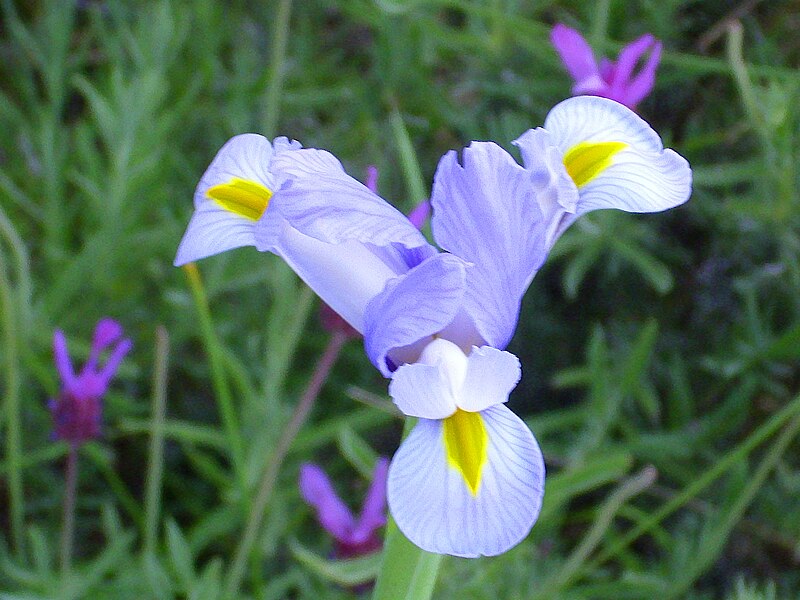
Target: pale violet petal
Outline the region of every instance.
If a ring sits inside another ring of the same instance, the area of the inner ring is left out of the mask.
[[[235,136],[226,142],[216,155],[202,177],[196,189],[194,196],[195,209],[206,203],[214,203],[206,195],[209,188],[221,184],[227,183],[234,179],[239,179],[257,182],[274,192],[275,180],[269,168],[270,162],[273,156],[273,149],[268,139],[260,135],[249,133]]]
[[[536,198],[545,219],[553,220],[559,212],[575,213],[579,199],[578,189],[564,168],[563,153],[550,133],[542,128],[535,128],[527,131],[512,143],[520,149],[525,169],[531,173],[533,184],[538,190]]]
[[[521,299],[532,277],[545,259],[547,224],[537,198],[540,188],[537,177],[516,163],[506,151],[492,142],[474,142],[463,151],[462,167],[454,151],[441,158],[434,180],[432,199],[433,212],[432,225],[434,237],[442,248],[473,264],[467,275],[468,288],[465,300],[465,310],[472,318],[483,339],[494,347],[504,348],[515,331]]]
[[[179,266],[235,248],[255,245],[254,231],[255,227],[255,222],[223,209],[215,204],[212,200],[208,200],[194,211],[177,251],[174,265]]]
[[[442,419],[452,414],[456,409],[456,400],[453,394],[453,390],[438,366],[415,363],[402,365],[393,373],[389,388],[389,393],[395,403],[402,413],[408,416],[429,419]]]
[[[527,131],[512,143],[519,147],[526,170],[530,171],[534,187],[537,191],[536,197],[545,221],[545,247],[550,250],[560,235],[574,219],[579,200],[578,189],[564,167],[562,151],[556,145],[550,133],[541,128],[536,128]]]
[[[458,471],[449,465],[443,441],[443,421],[421,419],[400,447],[390,464],[387,493],[390,510],[400,530],[415,544],[426,551],[463,557],[494,556],[507,551],[526,537],[538,516],[543,498],[545,469],[541,452],[528,427],[505,406],[498,405],[481,412],[488,437],[487,459],[476,496],[472,494]]]
[[[581,96],[566,100],[555,106],[547,116],[544,127],[564,154],[581,142],[622,142],[627,146],[614,155],[610,166],[579,188],[579,200],[576,211],[577,216],[596,209],[615,208],[631,212],[659,212],[684,203],[691,194],[691,171],[686,160],[674,151],[664,148],[658,135],[648,124],[632,111],[619,103],[601,97]]]
[[[277,242],[281,219],[302,233],[327,243],[334,244],[352,240],[383,247],[402,246],[410,249],[430,246],[428,242],[406,217],[360,182],[346,174],[338,160],[325,150],[305,149],[276,155],[270,167],[285,183],[271,200],[271,210],[267,211],[258,224],[257,242],[260,250],[272,250]]]
[[[466,374],[462,388],[457,400],[458,407],[464,410],[472,412],[480,412],[492,406],[504,403],[508,400],[508,396],[516,386],[521,376],[521,369],[519,359],[513,354],[487,346],[473,348],[468,358]]]
[[[271,159],[287,151],[300,148],[299,142],[291,141],[284,137],[275,138],[274,146],[264,137],[256,134],[242,134],[231,138],[219,151],[202,177],[194,193],[194,212],[178,249],[174,264],[178,266],[235,248],[255,245],[255,221],[225,209],[207,195],[209,188],[239,179],[258,183],[273,192],[280,182],[271,172],[269,166]]]
[[[385,289],[368,303],[364,317],[365,349],[373,364],[388,378],[394,369],[404,362],[415,362],[416,357],[412,356],[403,361],[387,363],[387,355],[394,350],[415,344],[443,330],[458,314],[462,304],[465,290],[466,266],[459,258],[448,254],[438,254],[431,257],[407,273],[388,282]]]
[[[328,152],[313,149],[276,154],[270,165],[276,176],[285,182],[272,198],[269,209],[257,223],[255,232],[256,248],[280,255],[317,294],[356,329],[363,333],[364,310],[368,301],[382,290],[389,279],[406,272],[436,252],[405,216],[367,188],[344,172],[339,161]]]
[[[283,222],[282,232],[274,250],[321,299],[358,331],[364,333],[365,308],[373,298],[382,292],[388,281],[398,274],[377,254],[368,246],[356,241],[349,241],[337,244],[329,244],[299,232]]]

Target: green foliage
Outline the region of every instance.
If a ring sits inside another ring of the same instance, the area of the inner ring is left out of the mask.
[[[0,489],[0,598],[350,598],[355,585],[374,578],[384,557],[418,567],[423,589],[440,569],[433,598],[787,598],[799,590],[800,466],[796,436],[800,411],[800,78],[792,2],[744,3],[731,13],[727,3],[642,0],[638,2],[381,0],[279,2],[2,0],[0,20]],[[548,479],[542,515],[528,538],[504,556],[471,560],[415,555],[396,538],[385,554],[352,561],[333,560],[330,540],[300,498],[296,483],[300,462],[321,462],[352,507],[361,501],[376,458],[394,453],[403,428],[386,399],[386,383],[369,364],[357,342],[348,343],[299,434],[279,447],[328,337],[315,317],[316,301],[281,261],[245,248],[202,261],[197,272],[170,266],[191,211],[194,186],[216,151],[229,136],[246,131],[287,135],[334,152],[356,178],[372,163],[380,169],[380,193],[405,211],[427,195],[439,156],[474,139],[492,139],[505,147],[569,93],[570,83],[546,37],[557,20],[582,29],[600,52],[612,55],[626,42],[648,31],[663,40],[665,50],[655,90],[638,111],[694,166],[694,192],[688,205],[661,215],[591,214],[565,233],[530,289],[511,350],[520,356],[525,375],[510,402],[536,434],[548,464]],[[62,327],[79,362],[86,358],[93,323],[106,314],[120,320],[135,344],[105,402],[104,437],[81,448],[74,567],[64,573],[58,563],[65,445],[51,441],[46,401],[58,391],[51,350],[53,328]],[[268,473],[274,477],[260,513],[261,492]]]

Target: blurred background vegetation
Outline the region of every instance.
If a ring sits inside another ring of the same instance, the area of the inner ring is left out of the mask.
[[[298,464],[313,459],[334,476],[339,490],[354,506],[361,500],[374,457],[395,452],[403,425],[387,408],[386,383],[366,359],[358,341],[348,342],[309,419],[284,453],[277,443],[327,341],[314,298],[277,258],[244,248],[202,261],[200,288],[171,263],[191,211],[194,186],[219,147],[234,133],[285,135],[333,152],[357,179],[376,164],[381,195],[405,211],[427,196],[439,156],[472,140],[492,139],[514,153],[509,141],[542,122],[549,108],[569,95],[571,84],[547,38],[552,24],[561,21],[584,32],[599,54],[614,57],[623,44],[651,31],[665,47],[654,91],[637,111],[694,167],[695,185],[689,204],[660,215],[593,213],[562,237],[528,293],[511,350],[521,357],[524,376],[509,405],[527,421],[542,446],[549,472],[542,516],[525,542],[499,558],[444,560],[435,598],[790,598],[800,589],[800,399],[800,199],[798,195],[800,7],[792,0],[768,2],[440,0],[170,1],[3,1],[0,25],[0,431],[0,598],[216,598],[231,590],[231,574],[266,468],[280,468],[234,597],[271,598],[352,598],[350,584],[374,576],[375,561],[346,564],[329,561],[331,542],[298,496]],[[105,401],[104,438],[82,447],[74,569],[62,574],[58,565],[65,444],[52,441],[47,401],[59,391],[51,350],[53,328],[65,329],[74,353],[83,361],[95,322],[105,314],[121,321],[135,345]]]

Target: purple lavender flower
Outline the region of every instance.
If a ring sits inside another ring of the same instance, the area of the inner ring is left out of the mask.
[[[341,559],[356,557],[375,552],[381,548],[382,542],[377,530],[386,523],[386,481],[389,461],[381,457],[377,462],[373,473],[372,482],[367,493],[360,515],[357,520],[336,493],[330,480],[323,470],[317,465],[310,463],[302,464],[300,471],[299,484],[302,496],[307,503],[316,509],[318,520],[323,528],[333,536],[335,545],[334,556]]]
[[[557,24],[552,29],[550,38],[552,43],[575,82],[572,91],[573,95],[594,95],[612,99],[625,105],[632,109],[649,94],[654,86],[656,70],[660,60],[662,44],[650,34],[645,34],[623,48],[616,63],[603,57],[598,66],[592,49],[579,32],[563,24]],[[639,61],[649,51],[649,56],[637,74],[633,73]]]
[[[418,229],[422,229],[425,224],[430,217],[431,213],[431,204],[429,200],[423,200],[412,209],[408,216],[409,221]]]
[[[68,353],[65,335],[59,328],[55,330],[53,343],[55,364],[61,380],[61,389],[57,398],[51,399],[48,406],[54,422],[54,437],[66,441],[76,447],[91,439],[99,437],[102,418],[102,399],[121,362],[132,346],[132,342],[127,338],[121,339],[123,332],[121,325],[112,319],[104,318],[99,321],[95,328],[89,356],[80,374],[76,375]],[[115,345],[102,368],[98,363],[102,352]]]

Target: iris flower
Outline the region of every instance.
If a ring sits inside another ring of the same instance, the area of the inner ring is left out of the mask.
[[[215,160],[241,165],[241,172],[226,171],[220,178],[204,176],[201,186],[223,186],[241,180],[267,188],[267,179],[284,182],[273,194],[253,230],[256,248],[280,255],[335,310],[364,335],[366,355],[390,381],[389,392],[400,411],[419,420],[393,458],[388,473],[388,504],[398,526],[411,541],[426,551],[469,557],[501,554],[526,537],[539,513],[544,491],[544,461],[530,429],[504,405],[520,377],[519,359],[504,350],[514,333],[523,294],[561,232],[582,213],[603,207],[639,212],[663,211],[689,199],[692,175],[685,160],[663,146],[649,126],[623,105],[598,97],[577,97],[562,102],[549,113],[544,128],[528,131],[516,141],[524,160],[523,167],[493,142],[474,142],[459,156],[452,150],[441,159],[434,178],[432,231],[439,248],[432,246],[406,217],[344,171],[339,161],[327,152],[310,148],[259,156],[255,146],[266,147],[258,136],[240,136],[227,143]],[[204,255],[225,242],[205,240],[190,228],[182,244]],[[246,180],[252,173],[263,173],[263,179]]]
[[[649,94],[655,84],[655,74],[660,60],[662,44],[650,34],[646,34],[624,47],[620,53],[616,63],[603,57],[599,65],[590,46],[578,31],[562,24],[557,24],[552,29],[550,39],[575,83],[571,91],[576,95],[588,94],[600,96],[617,101],[633,109]],[[639,71],[634,75],[634,70],[642,57],[649,52],[649,56]]]

